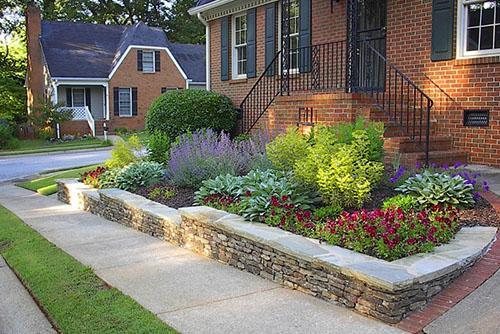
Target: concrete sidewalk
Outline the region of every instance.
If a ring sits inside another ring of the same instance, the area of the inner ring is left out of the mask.
[[[0,186],[0,204],[6,207],[49,240],[84,264],[91,266],[102,279],[133,298],[160,318],[183,333],[365,333],[405,333],[398,329],[358,314],[345,308],[327,303],[299,292],[286,289],[274,283],[238,270],[115,223],[75,209],[57,201],[11,185]]]
[[[15,275],[6,264],[0,255],[0,334],[18,334],[22,333],[43,334],[55,334],[56,332],[24,287]]]

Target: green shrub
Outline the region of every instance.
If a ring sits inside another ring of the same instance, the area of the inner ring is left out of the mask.
[[[174,90],[163,94],[153,102],[146,117],[146,128],[151,133],[158,131],[165,133],[170,138],[174,138],[186,132],[193,131],[204,128],[211,128],[217,132],[222,131],[229,132],[233,130],[236,122],[236,112],[230,99],[223,95],[202,90]]]
[[[460,175],[452,176],[445,173],[433,173],[425,169],[423,172],[407,179],[403,184],[395,189],[404,194],[411,195],[415,198],[418,204],[423,208],[436,205],[451,205],[460,208],[474,206],[474,186],[468,182]]]
[[[113,129],[115,130],[114,131],[116,135],[122,136],[126,135],[131,131],[128,128],[124,127],[117,127]]]
[[[176,191],[171,187],[167,186],[156,186],[152,189],[150,189],[147,195],[148,198],[154,201],[158,201],[161,200],[166,201],[172,198],[176,195]]]
[[[134,135],[130,137],[127,141],[121,140],[117,141],[114,146],[111,152],[111,158],[105,162],[106,166],[110,169],[118,168],[122,168],[138,160],[134,152],[136,150],[141,150],[141,145],[140,141],[138,137]]]
[[[115,188],[116,186],[116,180],[118,175],[121,170],[122,169],[116,168],[118,169],[109,169],[107,170],[98,177],[98,187],[103,189],[108,188]]]
[[[0,123],[0,148],[10,148],[9,145],[11,142],[13,138],[13,133],[12,129],[9,124],[5,122]]]
[[[300,159],[306,156],[309,145],[306,137],[299,133],[297,129],[292,127],[287,129],[287,133],[278,135],[275,139],[266,146],[266,150],[268,158],[276,169],[284,171],[293,171],[296,162]]]
[[[314,217],[316,221],[324,221],[327,219],[334,220],[342,213],[343,209],[343,208],[337,205],[333,205],[329,206],[321,207],[314,211]]]
[[[125,167],[118,172],[116,179],[116,184],[117,188],[128,191],[134,191],[141,187],[147,187],[159,182],[164,173],[162,165],[155,162],[141,161],[139,162],[133,163]]]
[[[413,209],[417,208],[417,202],[415,198],[413,196],[409,195],[404,195],[401,194],[394,196],[385,200],[382,206],[382,210],[386,210],[390,208],[392,209],[396,209],[401,208],[404,212],[408,212]]]
[[[169,155],[169,151],[171,144],[171,142],[169,138],[166,134],[159,131],[156,131],[150,135],[147,146],[148,152],[149,153],[148,158],[149,160],[163,164],[167,163]]]

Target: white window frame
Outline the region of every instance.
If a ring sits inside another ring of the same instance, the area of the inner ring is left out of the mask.
[[[72,103],[71,107],[76,108],[86,107],[86,95],[85,88],[81,87],[72,87],[71,89],[71,93]],[[83,92],[83,106],[75,106],[74,101],[75,101],[74,94],[74,90],[82,90]]]
[[[282,15],[282,8],[280,4],[278,7],[278,49],[281,50],[282,48],[282,27],[281,23]],[[300,73],[300,69],[298,59],[297,62],[297,67],[295,68],[290,68],[290,74],[298,74]],[[293,34],[294,36],[295,37],[299,39],[299,43],[297,44],[300,44],[300,28],[299,26],[297,33]],[[300,0],[297,0],[297,6],[299,6],[299,14],[298,19],[300,23]],[[280,56],[279,63],[279,67],[278,72],[281,73],[281,58]],[[290,44],[290,49],[291,47],[291,42]],[[289,36],[292,37],[292,34]]]
[[[232,20],[231,32],[232,38],[232,46],[231,51],[232,57],[232,76],[233,80],[246,79],[248,73],[238,74],[238,65],[237,48],[244,47],[248,47],[248,22],[246,22],[247,26],[246,33],[246,40],[244,44],[240,44],[236,45],[236,19],[242,17],[246,18],[247,14],[246,12],[233,15]],[[248,67],[248,57],[246,60]]]
[[[484,50],[467,51],[467,39],[468,21],[468,17],[467,13],[466,6],[473,4],[482,3],[489,0],[459,0],[457,8],[458,12],[457,15],[457,59],[475,58],[486,57],[500,56],[500,48]],[[493,33],[493,44],[495,41],[495,27]],[[493,26],[495,25],[496,17],[493,17]],[[498,9],[496,15],[500,15]]]
[[[122,87],[120,87],[118,91],[118,105],[119,117],[132,117],[133,113],[132,96],[132,88]],[[120,103],[121,91],[127,89],[129,92],[129,114],[122,114],[121,107]]]
[[[142,59],[143,73],[155,73],[156,71],[155,64],[156,66],[156,60],[155,58],[156,54],[155,50],[143,50],[142,53]],[[150,71],[145,69],[144,64],[145,64],[144,57],[145,53],[152,54],[152,70]]]

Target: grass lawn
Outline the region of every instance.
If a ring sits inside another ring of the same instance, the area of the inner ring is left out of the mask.
[[[83,265],[48,241],[5,208],[0,205],[0,253],[34,296],[53,324],[63,333],[177,333],[165,324],[151,312],[145,309],[132,299],[114,288],[108,286],[94,274],[91,269]]]
[[[142,130],[144,131],[137,131],[129,132],[125,134],[121,134],[120,136],[125,140],[127,140],[131,137],[133,136],[137,136],[142,144],[143,146],[147,145],[149,135],[146,130]]]
[[[78,178],[83,173],[90,170],[95,169],[98,165],[92,165],[90,166],[82,167],[75,169],[67,170],[59,172],[53,173],[44,177],[24,182],[17,184],[19,186],[26,189],[34,191],[46,196],[53,194],[57,192],[57,187],[56,180],[64,178]]]
[[[52,143],[48,141],[39,139],[31,140],[19,140],[19,147],[14,149],[0,150],[0,156],[5,155],[13,155],[35,153],[40,153],[61,151],[83,149],[97,148],[110,146],[112,144],[96,138],[91,138],[87,139],[78,139],[71,141],[60,142],[56,142]]]

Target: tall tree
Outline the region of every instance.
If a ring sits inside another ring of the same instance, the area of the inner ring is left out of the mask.
[[[191,16],[188,12],[189,9],[195,6],[196,2],[195,0],[173,0],[170,10],[167,13],[166,28],[167,36],[170,41],[181,43],[196,44],[205,43],[205,29],[203,25],[196,16]]]

